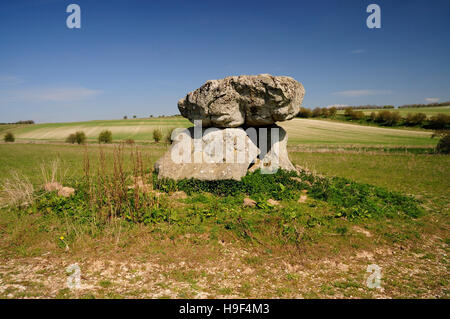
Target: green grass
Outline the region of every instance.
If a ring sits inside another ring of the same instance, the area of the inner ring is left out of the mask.
[[[41,165],[48,167],[53,160],[59,160],[62,168],[62,173],[68,178],[83,176],[83,162],[85,147],[78,145],[27,144],[0,144],[0,180],[15,170],[20,172],[29,178],[32,183],[36,185],[42,181]],[[150,167],[167,149],[167,145],[162,144],[149,147],[141,147],[144,164]],[[93,170],[98,169],[98,163],[99,146],[95,145],[87,145],[86,149],[91,159],[91,165]],[[113,150],[113,146],[103,146],[106,156],[111,158]],[[129,152],[125,152],[125,164],[130,166],[130,161]],[[126,150],[131,149],[127,145]]]
[[[279,206],[266,205],[265,198],[257,198],[257,208],[242,208],[243,193],[236,196],[217,196],[210,192],[195,191],[185,199],[176,199],[165,193],[158,196],[158,217],[170,216],[168,219],[157,219],[146,225],[134,224],[125,220],[103,223],[96,219],[88,222],[83,211],[67,212],[77,202],[40,194],[41,210],[16,210],[0,209],[0,258],[5,265],[2,269],[2,283],[7,288],[0,297],[55,297],[82,298],[87,294],[95,298],[146,297],[160,298],[186,296],[275,297],[358,297],[362,298],[391,297],[448,297],[445,278],[447,261],[444,253],[450,237],[448,233],[449,221],[448,217],[450,178],[450,156],[354,152],[330,153],[290,151],[291,161],[327,177],[338,176],[360,183],[367,183],[417,197],[423,202],[425,214],[416,218],[403,214],[353,219],[338,215],[335,208],[359,196],[370,201],[379,196],[367,188],[346,180],[340,180],[330,188],[331,200],[319,196],[320,192],[310,189],[306,203],[299,203],[280,185]],[[76,145],[24,144],[0,144],[0,183],[17,169],[33,181],[37,189],[42,183],[39,166],[60,157],[63,168],[72,179],[81,179],[84,147]],[[67,290],[64,286],[67,274],[61,269],[74,262],[80,263],[85,284],[92,287],[79,292]],[[365,287],[366,268],[372,262],[383,267],[383,294]],[[150,168],[166,149],[167,145],[141,146],[145,168]],[[98,167],[98,146],[89,145],[92,172]],[[254,181],[252,188],[262,187],[266,197],[277,184]],[[22,282],[36,282],[22,291],[14,286],[20,276]],[[105,146],[108,161],[112,155],[113,146]],[[132,170],[129,155],[125,157],[126,170]],[[368,252],[374,255],[370,260],[357,256]],[[355,227],[370,233],[371,238],[361,234]],[[339,203],[339,193],[347,199],[344,203]],[[33,267],[23,267],[24,259]],[[413,279],[403,274],[415,272]],[[45,258],[52,258],[52,262],[41,263]],[[64,236],[64,245],[59,237]]]
[[[426,200],[431,204],[438,204],[442,209],[449,210],[446,206],[449,202],[448,190],[450,189],[450,157],[445,155],[431,155],[397,154],[339,153],[308,153],[292,152],[290,155],[292,160],[297,163],[312,170],[326,175],[346,177],[360,182],[372,184],[388,188],[388,189],[418,196]]]

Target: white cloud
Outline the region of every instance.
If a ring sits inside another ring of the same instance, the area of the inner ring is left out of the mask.
[[[351,53],[354,54],[360,54],[365,52],[365,50],[363,49],[355,49],[357,50],[352,50]]]
[[[393,91],[385,90],[376,90],[368,89],[364,89],[362,90],[352,90],[335,92],[332,94],[348,97],[357,97],[375,95],[391,94],[392,92]]]
[[[426,101],[430,103],[435,103],[439,101],[441,99],[439,98],[425,98],[425,102]]]
[[[20,77],[14,76],[4,75],[0,75],[0,85],[15,85],[20,84],[24,82]]]
[[[103,92],[99,90],[95,90],[81,87],[67,87],[65,88],[51,88],[35,89],[37,88],[19,90],[11,91],[6,94],[9,98],[9,100],[23,100],[41,102],[66,102],[77,101],[87,99],[96,96]]]

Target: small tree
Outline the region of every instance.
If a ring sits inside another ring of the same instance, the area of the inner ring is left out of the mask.
[[[301,118],[309,118],[313,115],[312,114],[311,110],[307,108],[301,107],[299,112],[297,116]]]
[[[123,119],[127,120],[125,119],[129,118],[125,115],[124,117],[123,115]]]
[[[69,143],[73,144],[76,143],[76,135],[77,134],[73,133],[71,134],[66,138],[66,142]]]
[[[360,120],[364,118],[365,117],[364,112],[360,111],[352,111],[350,117],[353,120]]]
[[[446,130],[447,131],[437,131],[432,135],[432,139],[434,137],[440,137],[440,139],[436,147],[436,151],[437,153],[446,154],[450,154],[450,131]]]
[[[14,137],[13,133],[9,132],[7,132],[4,137],[4,141],[7,142],[13,142],[15,141],[15,137]]]
[[[337,112],[337,108],[336,107],[332,107],[328,110],[329,112],[329,116],[333,118],[336,116]]]
[[[345,107],[345,111],[344,115],[347,117],[351,117],[352,116],[354,112],[352,108],[351,107],[347,107],[346,109]]]
[[[133,115],[133,117],[135,120],[137,116],[135,115]]]
[[[84,132],[82,131],[77,131],[75,134],[76,142],[79,144],[85,144],[86,142],[86,136]]]
[[[162,138],[163,136],[162,130],[158,128],[159,129],[154,129],[153,132],[153,138],[157,144]]]
[[[313,109],[312,114],[313,117],[320,117],[322,114],[322,109],[319,107],[317,107]]]
[[[104,130],[99,134],[98,139],[99,143],[111,143],[112,141],[112,132],[108,130]]]

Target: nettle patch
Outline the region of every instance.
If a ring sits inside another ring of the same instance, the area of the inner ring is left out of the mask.
[[[380,216],[391,217],[402,215],[417,218],[423,213],[418,201],[412,197],[388,190],[384,188],[368,184],[358,183],[342,177],[325,177],[316,175],[304,170],[298,172],[278,170],[276,174],[261,174],[257,171],[244,177],[241,181],[230,180],[214,181],[206,181],[191,179],[176,181],[165,179],[159,179],[153,175],[154,188],[166,192],[181,190],[190,195],[201,192],[205,192],[220,196],[230,196],[247,195],[259,203],[265,202],[271,198],[277,200],[289,200],[298,199],[301,190],[307,190],[310,197],[323,201],[331,205],[336,213],[335,217],[346,217],[350,219],[380,217]]]

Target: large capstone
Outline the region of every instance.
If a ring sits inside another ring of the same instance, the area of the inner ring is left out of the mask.
[[[192,121],[201,120],[203,127],[212,127],[229,128],[243,126],[267,126],[279,121],[290,120],[298,114],[305,92],[302,84],[290,77],[284,76],[272,76],[267,74],[259,75],[245,75],[228,77],[220,80],[209,80],[202,86],[194,91],[188,93],[186,97],[178,102],[178,107],[182,115]]]

